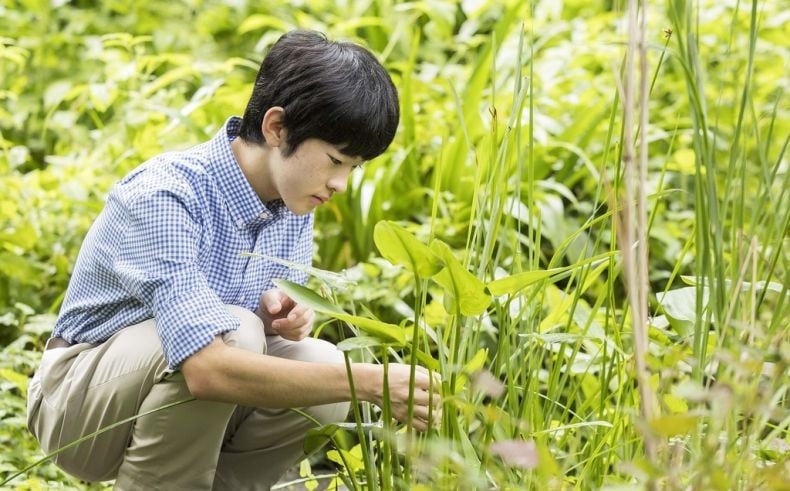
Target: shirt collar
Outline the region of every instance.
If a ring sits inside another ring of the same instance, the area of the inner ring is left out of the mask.
[[[276,221],[285,216],[287,209],[282,200],[276,200],[268,203],[268,206],[262,202],[243,173],[232,151],[230,144],[238,135],[241,124],[241,117],[230,117],[209,143],[209,159],[208,170],[214,177],[218,186],[221,191],[230,214],[237,228],[246,228]]]

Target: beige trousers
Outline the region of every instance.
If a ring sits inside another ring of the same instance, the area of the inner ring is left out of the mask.
[[[195,400],[144,416],[64,451],[54,458],[56,464],[70,474],[85,481],[115,480],[116,490],[220,490],[268,489],[292,465],[303,457],[302,448],[305,432],[316,425],[293,411],[243,407],[225,403]],[[45,452],[49,453],[83,436],[121,420],[191,396],[181,373],[168,371],[153,319],[122,330],[100,345],[82,344],[45,351],[41,364],[28,389],[28,425]],[[228,310],[242,321],[240,329],[221,336],[227,344],[251,351],[297,360],[315,362],[342,362],[342,356],[331,343],[311,338],[296,343],[277,336],[264,336],[262,323],[256,315],[244,309],[229,306]],[[347,417],[348,403],[341,403],[305,408],[307,412],[323,424],[342,421]]]

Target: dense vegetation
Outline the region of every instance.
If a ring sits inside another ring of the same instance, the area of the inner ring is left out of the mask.
[[[402,97],[402,122],[392,149],[354,174],[348,192],[317,213],[317,267],[310,285],[325,298],[294,291],[325,314],[317,331],[341,344],[352,359],[415,360],[442,373],[445,405],[442,428],[419,440],[368,406],[354,412],[359,426],[322,428],[309,443],[332,437],[329,451],[311,462],[337,463],[336,475],[350,487],[527,488],[594,488],[652,484],[671,489],[785,489],[790,479],[788,244],[790,174],[787,161],[790,13],[774,1],[653,1],[646,19],[649,124],[633,116],[627,77],[639,74],[639,60],[626,62],[627,7],[620,1],[434,0],[400,3],[389,0],[264,2],[206,0],[70,1],[21,0],[0,2],[0,333],[0,480],[42,457],[24,423],[24,393],[54,319],[82,238],[115,180],[152,155],[207,140],[230,114],[241,114],[262,54],[281,33],[300,26],[355,40],[371,48],[391,72]],[[83,488],[47,462],[8,484],[22,489]],[[646,173],[635,177],[626,172],[644,141]],[[642,216],[648,256],[633,257]]]

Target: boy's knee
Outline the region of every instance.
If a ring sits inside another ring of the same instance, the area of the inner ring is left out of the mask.
[[[315,362],[332,363],[344,363],[344,357],[342,352],[338,350],[334,344],[324,340],[313,338],[309,338],[309,340],[313,346],[311,347],[314,351],[316,357]]]
[[[228,312],[235,316],[240,322],[239,328],[234,331],[230,331],[222,335],[224,341],[227,345],[257,353],[265,353],[266,349],[266,339],[262,320],[254,313],[241,307],[230,305],[226,305]]]
[[[309,407],[305,410],[322,425],[334,423],[340,423],[346,421],[350,407],[349,401]]]
[[[344,363],[344,357],[342,352],[338,350],[334,344],[320,339],[312,338],[308,338],[298,343],[303,345],[304,352],[303,357],[304,361],[308,361],[320,363]],[[336,403],[310,407],[306,409],[311,415],[323,425],[333,423],[346,421],[350,406],[349,402]]]
[[[287,345],[282,348],[282,352],[276,355],[296,360],[317,363],[344,363],[344,357],[342,352],[338,350],[335,345],[327,341],[315,338],[307,338],[298,342],[287,342]]]

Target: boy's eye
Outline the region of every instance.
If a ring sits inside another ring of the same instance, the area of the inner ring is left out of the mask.
[[[335,158],[330,155],[329,157],[333,165],[342,165],[342,162],[339,160]]]

